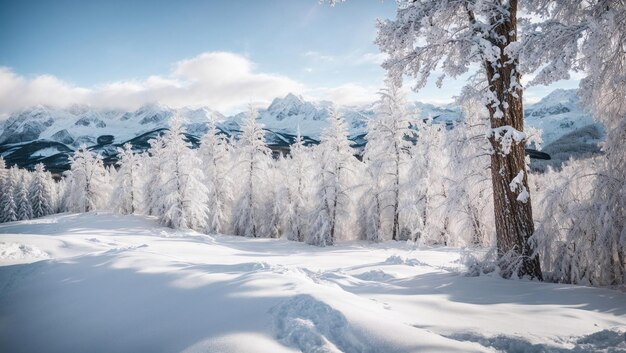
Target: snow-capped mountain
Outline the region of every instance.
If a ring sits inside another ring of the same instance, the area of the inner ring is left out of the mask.
[[[37,140],[49,140],[76,147],[82,144],[91,145],[98,143],[98,137],[109,135],[114,137],[114,141],[119,142],[127,140],[147,132],[160,128],[167,127],[169,118],[175,113],[179,113],[185,120],[192,134],[199,125],[205,126],[210,115],[221,121],[226,118],[220,113],[206,108],[192,109],[188,108],[174,109],[154,104],[144,106],[135,111],[127,112],[117,110],[93,109],[87,106],[77,105],[64,109],[42,106],[37,106],[12,115],[4,122],[0,124],[0,144],[7,144],[27,142]]]
[[[218,121],[218,126],[226,135],[237,135],[245,112],[228,117],[207,107],[176,109],[156,104],[142,106],[134,111],[124,111],[109,109],[97,109],[82,105],[77,105],[62,109],[39,105],[11,115],[8,119],[0,123],[0,153],[9,163],[29,167],[40,161],[51,167],[57,164],[58,171],[66,167],[67,155],[83,144],[102,153],[105,157],[115,154],[116,147],[129,141],[139,150],[147,148],[147,141],[168,126],[170,118],[175,114],[180,115],[194,144],[206,130],[206,124],[211,117]],[[273,149],[285,149],[293,142],[297,129],[311,143],[315,143],[323,129],[328,126],[328,118],[333,108],[332,103],[325,101],[312,102],[293,94],[274,99],[267,108],[259,109],[259,121],[265,125],[267,142]],[[526,110],[526,125],[543,130],[544,146],[563,136],[580,128],[594,123],[590,115],[580,108],[575,90],[556,90],[536,104],[528,106]],[[356,145],[362,145],[368,120],[376,115],[375,104],[356,107],[342,107],[337,109],[345,117],[349,130],[350,137]],[[459,108],[454,106],[440,107],[415,101],[411,108],[422,118],[432,118],[435,123],[451,124],[462,119]]]
[[[569,90],[557,89],[549,94],[537,103],[529,106],[525,109],[525,119],[526,125],[543,131],[542,138],[545,146],[557,140],[561,137],[574,131],[586,126],[596,124],[591,115],[580,106],[577,90],[573,89]]]

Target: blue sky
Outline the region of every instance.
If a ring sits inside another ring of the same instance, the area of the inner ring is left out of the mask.
[[[209,105],[219,110],[233,111],[250,102],[264,102],[290,91],[315,99],[331,99],[343,104],[357,104],[373,99],[385,73],[379,66],[381,57],[374,43],[376,18],[392,18],[395,12],[395,1],[351,0],[332,8],[315,0],[219,1],[215,0],[153,1],[127,0],[90,1],[70,0],[40,1],[27,0],[11,1],[0,0],[0,92],[22,92],[0,98],[0,104],[9,107],[35,103],[68,104],[73,101],[129,107],[155,100],[170,105]],[[414,97],[419,100],[438,103],[448,102],[464,82],[449,81],[441,91],[430,85]],[[545,88],[528,94],[535,99],[545,94]],[[576,86],[567,82],[563,87]]]

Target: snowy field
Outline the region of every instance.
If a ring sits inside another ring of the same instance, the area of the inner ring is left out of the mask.
[[[388,242],[376,245],[352,242],[324,249],[287,241],[179,232],[157,226],[153,219],[137,216],[102,214],[66,214],[0,225],[0,352],[299,352],[626,352],[626,293],[615,290],[502,279],[490,276],[464,277],[460,250],[446,248],[426,249],[403,243]]]

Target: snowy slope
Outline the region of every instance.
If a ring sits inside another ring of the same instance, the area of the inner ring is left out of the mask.
[[[98,136],[111,135],[116,142],[128,140],[147,132],[168,126],[170,117],[176,113],[180,114],[187,126],[191,127],[190,132],[194,132],[197,124],[205,125],[210,115],[219,120],[226,119],[220,113],[207,108],[192,109],[188,108],[174,109],[164,106],[153,104],[144,106],[131,112],[101,109],[94,109],[87,106],[76,105],[66,109],[62,109],[44,106],[37,106],[12,115],[8,119],[0,124],[0,144],[16,143],[37,140],[50,140],[76,147],[83,143],[89,146],[97,143]]]
[[[544,145],[548,145],[563,136],[583,127],[594,124],[599,126],[599,124],[593,120],[592,116],[581,107],[576,89],[569,90],[557,89],[549,94],[536,104],[530,105],[525,109],[525,119],[526,125],[543,130],[542,136]]]
[[[463,277],[458,248],[419,248],[403,243],[368,244],[351,242],[324,249],[281,240],[247,238],[179,232],[157,226],[151,218],[102,214],[64,214],[33,220],[0,225],[0,352],[27,352],[369,352],[626,352],[626,293],[613,290],[485,277]]]
[[[132,112],[90,108],[86,106],[73,106],[67,109],[38,106],[11,115],[8,120],[0,123],[0,144],[26,142],[41,139],[54,141],[76,147],[83,143],[95,145],[99,136],[112,135],[115,142],[126,141],[144,133],[168,126],[168,119],[174,114],[179,114],[184,120],[190,134],[198,135],[203,133],[209,116],[213,116],[227,129],[236,130],[246,113],[241,113],[227,118],[220,113],[206,107],[195,109],[188,108],[176,109],[154,104],[144,106]],[[282,98],[277,98],[265,109],[259,109],[259,120],[268,130],[285,133],[295,134],[299,126],[302,135],[318,138],[322,130],[328,126],[327,119],[330,113],[332,104],[326,101],[310,102],[292,93]],[[575,90],[555,90],[539,102],[526,108],[526,125],[544,130],[544,143],[549,143],[581,127],[594,123],[590,115],[581,109]],[[357,107],[343,107],[337,109],[345,116],[351,136],[363,134],[368,120],[376,114],[373,104]],[[448,106],[442,107],[416,102],[412,110],[419,112],[419,118],[432,117],[436,122],[457,121],[462,118],[458,107]]]
[[[114,162],[117,146],[129,141],[139,143],[137,151],[148,147],[146,136],[151,137],[169,126],[169,118],[176,113],[182,117],[189,136],[196,140],[206,132],[206,124],[210,116],[218,120],[218,127],[228,135],[237,135],[245,113],[227,117],[206,107],[194,109],[189,108],[175,109],[160,105],[153,104],[144,106],[132,112],[90,108],[86,106],[75,106],[65,109],[37,106],[12,115],[8,120],[0,123],[0,155],[11,165],[15,164],[31,169],[36,163],[43,162],[49,170],[60,172],[68,168],[67,156],[83,143],[103,155],[107,161]],[[328,118],[333,105],[329,102],[310,102],[292,93],[282,98],[276,98],[266,109],[259,109],[259,121],[265,126],[267,143],[275,150],[287,150],[298,129],[308,142],[319,140],[320,134],[328,125]],[[526,125],[543,130],[544,147],[591,124],[598,126],[589,115],[581,109],[575,90],[556,90],[539,102],[526,108]],[[376,113],[374,104],[357,107],[339,107],[339,112],[346,118],[350,137],[356,145],[362,146],[366,142],[363,138],[367,123]],[[449,125],[462,119],[459,108],[452,106],[438,106],[415,102],[412,109],[421,119],[432,118],[434,122]],[[577,149],[573,140],[572,148]],[[571,151],[563,151],[564,156]]]

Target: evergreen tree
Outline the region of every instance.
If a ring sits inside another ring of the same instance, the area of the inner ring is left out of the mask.
[[[107,175],[100,155],[91,153],[84,144],[70,158],[71,169],[65,174],[68,180],[67,191],[67,209],[72,212],[88,212],[101,209],[107,204],[108,198],[106,186]]]
[[[348,139],[348,131],[343,117],[334,110],[329,118],[330,126],[323,131],[320,144],[317,148],[317,160],[319,164],[319,180],[316,192],[316,199],[313,214],[313,227],[307,240],[311,244],[321,246],[333,245],[339,237],[343,227],[349,223],[351,215],[351,208],[350,191],[351,187],[350,178],[354,171],[356,160],[353,154],[353,150]]]
[[[17,167],[13,166],[8,171],[4,179],[1,190],[0,199],[1,221],[5,222],[18,221],[18,209],[15,197],[18,187],[18,181],[19,175]]]
[[[270,151],[266,146],[263,126],[256,121],[257,113],[254,109],[250,107],[243,122],[241,135],[237,144],[239,155],[238,168],[242,182],[240,191],[233,210],[233,218],[234,234],[249,237],[263,237],[263,231],[267,229],[266,217],[263,213],[265,206],[265,191],[268,166],[270,157]]]
[[[117,149],[119,159],[117,163],[119,167],[114,180],[114,190],[112,199],[113,205],[113,209],[118,212],[124,214],[133,214],[137,212],[141,198],[139,194],[140,188],[140,171],[139,156],[132,152],[132,144],[126,143],[123,147]]]
[[[33,217],[41,217],[54,213],[53,203],[54,204],[53,192],[54,186],[51,176],[45,170],[43,163],[38,163],[35,167],[34,175],[29,186],[29,198],[32,209]]]
[[[161,173],[157,189],[160,194],[157,197],[164,211],[160,218],[161,224],[177,229],[192,229],[200,231],[206,230],[207,224],[207,197],[208,191],[203,182],[203,174],[199,167],[201,163],[195,152],[191,150],[191,144],[185,140],[184,130],[179,119],[176,115],[171,121],[169,131],[164,135],[162,156],[163,160]]]
[[[20,174],[17,186],[15,198],[17,206],[17,216],[18,220],[27,220],[33,218],[33,212],[31,204],[29,198],[29,192],[28,188],[30,181],[30,173],[25,170],[18,170]]]
[[[204,174],[204,180],[208,190],[208,208],[209,212],[207,230],[210,233],[216,233],[223,232],[229,229],[228,216],[233,199],[232,190],[232,182],[229,172],[232,167],[230,148],[231,146],[228,141],[219,131],[213,119],[208,122],[208,131],[202,138],[200,147],[198,151],[202,163]]]
[[[364,226],[365,238],[375,241],[379,241],[390,238],[394,240],[399,240],[401,229],[406,228],[401,223],[401,189],[404,182],[403,178],[404,170],[410,158],[409,153],[411,146],[410,138],[414,137],[415,133],[411,128],[411,122],[404,97],[400,90],[391,80],[387,80],[387,87],[380,92],[381,98],[378,104],[378,116],[368,122],[367,143],[364,151],[363,158],[367,166],[368,182],[368,187],[360,204],[363,208],[362,221]]]
[[[298,128],[296,139],[290,149],[290,155],[285,159],[284,176],[285,180],[287,204],[285,208],[284,227],[287,239],[301,242],[304,241],[309,228],[309,216],[311,204],[311,199],[310,190],[312,185],[310,171],[312,168],[311,161],[312,157],[309,149],[305,147],[303,139]]]

